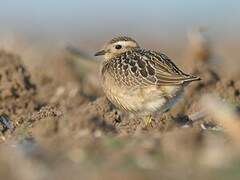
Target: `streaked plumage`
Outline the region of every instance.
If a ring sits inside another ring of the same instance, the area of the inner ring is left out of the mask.
[[[157,111],[163,112],[172,106],[180,96],[182,94],[184,86],[186,86],[189,82],[199,80],[198,77],[186,74],[175,65],[166,55],[150,50],[140,48],[136,41],[128,37],[119,37],[111,40],[102,51],[98,52],[97,55],[104,55],[105,57],[102,66],[101,72],[103,87],[104,91],[111,102],[118,107],[129,112],[147,115]]]

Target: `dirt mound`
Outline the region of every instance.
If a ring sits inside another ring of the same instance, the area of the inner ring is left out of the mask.
[[[20,57],[16,55],[8,53],[4,51],[0,51],[0,108],[0,114],[6,114],[10,119],[14,128],[16,127],[24,121],[23,117],[34,111],[35,106],[34,102],[34,98],[36,93],[36,85],[31,81],[31,77],[29,73],[23,64]]]

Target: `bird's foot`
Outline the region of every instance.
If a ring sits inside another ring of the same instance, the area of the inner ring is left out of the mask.
[[[145,127],[151,127],[152,125],[152,116],[150,115],[146,115],[148,116],[145,116],[144,121],[145,123]]]

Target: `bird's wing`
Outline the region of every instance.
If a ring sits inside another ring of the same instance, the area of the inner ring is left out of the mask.
[[[142,84],[146,84],[163,85],[180,85],[186,83],[184,82],[188,82],[200,80],[200,78],[195,76],[189,75],[180,70],[166,55],[154,51],[146,50],[139,50],[128,54],[121,60],[127,61],[127,62],[130,66],[130,70],[132,75],[139,76],[141,76],[142,82]]]

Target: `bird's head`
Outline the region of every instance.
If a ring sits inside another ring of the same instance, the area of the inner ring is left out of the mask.
[[[136,48],[139,48],[139,46],[137,42],[131,38],[130,37],[122,36],[123,37],[118,37],[114,38],[105,45],[104,48],[96,53],[95,52],[95,56],[97,56],[104,55],[104,59],[107,60],[111,59],[128,51],[130,51]]]

